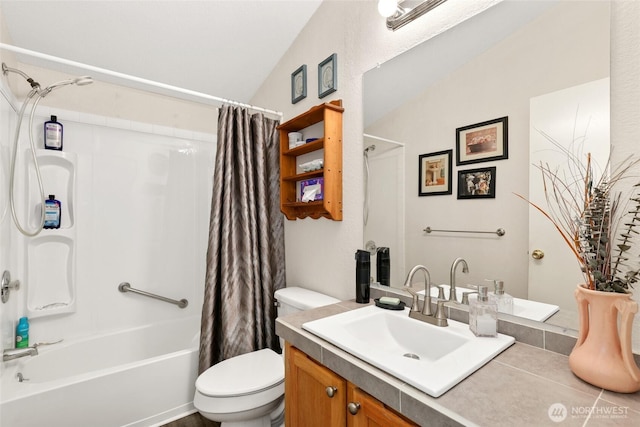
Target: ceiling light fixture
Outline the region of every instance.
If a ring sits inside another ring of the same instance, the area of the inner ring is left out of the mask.
[[[378,0],[378,11],[382,17],[388,18],[392,16],[397,12],[398,8],[398,0]]]
[[[405,0],[379,0],[378,5],[378,10],[381,15],[386,18],[386,25],[388,29],[394,31],[409,23],[447,1],[448,0],[423,0],[419,1]]]

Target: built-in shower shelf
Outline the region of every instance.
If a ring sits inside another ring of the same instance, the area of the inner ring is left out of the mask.
[[[60,229],[43,229],[37,236],[25,238],[26,263],[25,286],[27,315],[32,318],[76,312],[76,282],[75,278],[76,264],[77,237],[75,207],[78,159],[75,153],[62,151],[39,149],[36,154],[42,178],[45,198],[51,193],[62,203],[62,211]],[[26,210],[29,214],[28,222],[30,229],[34,229],[40,224],[42,204],[33,162],[28,151],[26,158],[27,174]]]
[[[328,103],[321,104],[278,126],[280,137],[280,184],[281,210],[289,220],[309,217],[315,219],[323,217],[333,220],[342,221],[342,118],[344,109],[341,100],[336,100]],[[305,203],[300,201],[300,181],[315,178],[323,178],[323,200]],[[299,132],[321,122],[323,134],[318,139],[290,149],[288,136],[289,132]],[[298,173],[298,167],[299,157],[304,155],[315,156],[323,160],[323,169],[309,172]]]
[[[44,195],[46,199],[52,193],[62,204],[61,228],[69,229],[75,226],[75,193],[77,162],[77,157],[75,153],[62,151],[39,149],[36,153],[44,187]],[[35,206],[39,209],[29,209],[31,216],[28,221],[33,229],[40,223],[40,214],[42,207],[34,166],[29,152],[27,150],[25,157],[27,163],[29,194],[28,206]]]

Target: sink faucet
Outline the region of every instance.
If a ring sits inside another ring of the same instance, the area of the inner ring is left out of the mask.
[[[4,362],[24,357],[29,356],[34,356],[38,355],[37,348],[33,347],[27,347],[25,348],[5,349],[3,352],[3,362]]]
[[[409,313],[409,317],[438,326],[448,326],[448,324],[444,308],[444,300],[438,300],[436,313],[433,314],[431,306],[431,283],[430,274],[427,268],[422,265],[415,265],[408,274],[403,287],[413,296],[413,303]],[[418,271],[422,271],[424,275],[425,291],[425,295],[423,307],[421,311],[419,309],[419,305],[417,295],[412,287],[412,283],[413,277]]]
[[[467,262],[463,258],[457,257],[454,261],[451,267],[450,274],[450,290],[449,301],[457,302],[456,285],[456,277],[455,275],[457,266],[461,263],[464,265],[462,270],[464,274],[469,272]]]

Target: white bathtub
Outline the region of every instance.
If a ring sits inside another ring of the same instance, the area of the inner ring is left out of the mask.
[[[138,427],[159,425],[194,411],[192,403],[198,364],[198,344],[199,316],[185,319],[118,332],[71,342],[64,341],[58,344],[40,347],[38,356],[7,362],[1,378],[0,427],[109,427],[132,426]],[[18,382],[18,372],[26,381]]]

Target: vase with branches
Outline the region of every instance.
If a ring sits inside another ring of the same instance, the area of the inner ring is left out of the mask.
[[[536,165],[542,176],[546,208],[527,200],[537,210],[549,219],[574,254],[584,275],[585,284],[577,287],[574,294],[577,302],[580,327],[577,342],[569,357],[569,365],[574,374],[593,385],[621,393],[633,393],[640,390],[640,370],[634,361],[632,350],[632,321],[638,310],[638,304],[632,300],[630,290],[640,278],[640,257],[633,254],[634,241],[640,236],[640,184],[633,185],[630,198],[623,197],[618,185],[624,179],[633,177],[633,168],[640,163],[640,159],[629,157],[613,170],[608,162],[597,178],[594,172],[591,155],[580,150],[580,144],[572,144],[568,149],[545,133],[541,132],[567,159],[562,168],[543,163]]]

